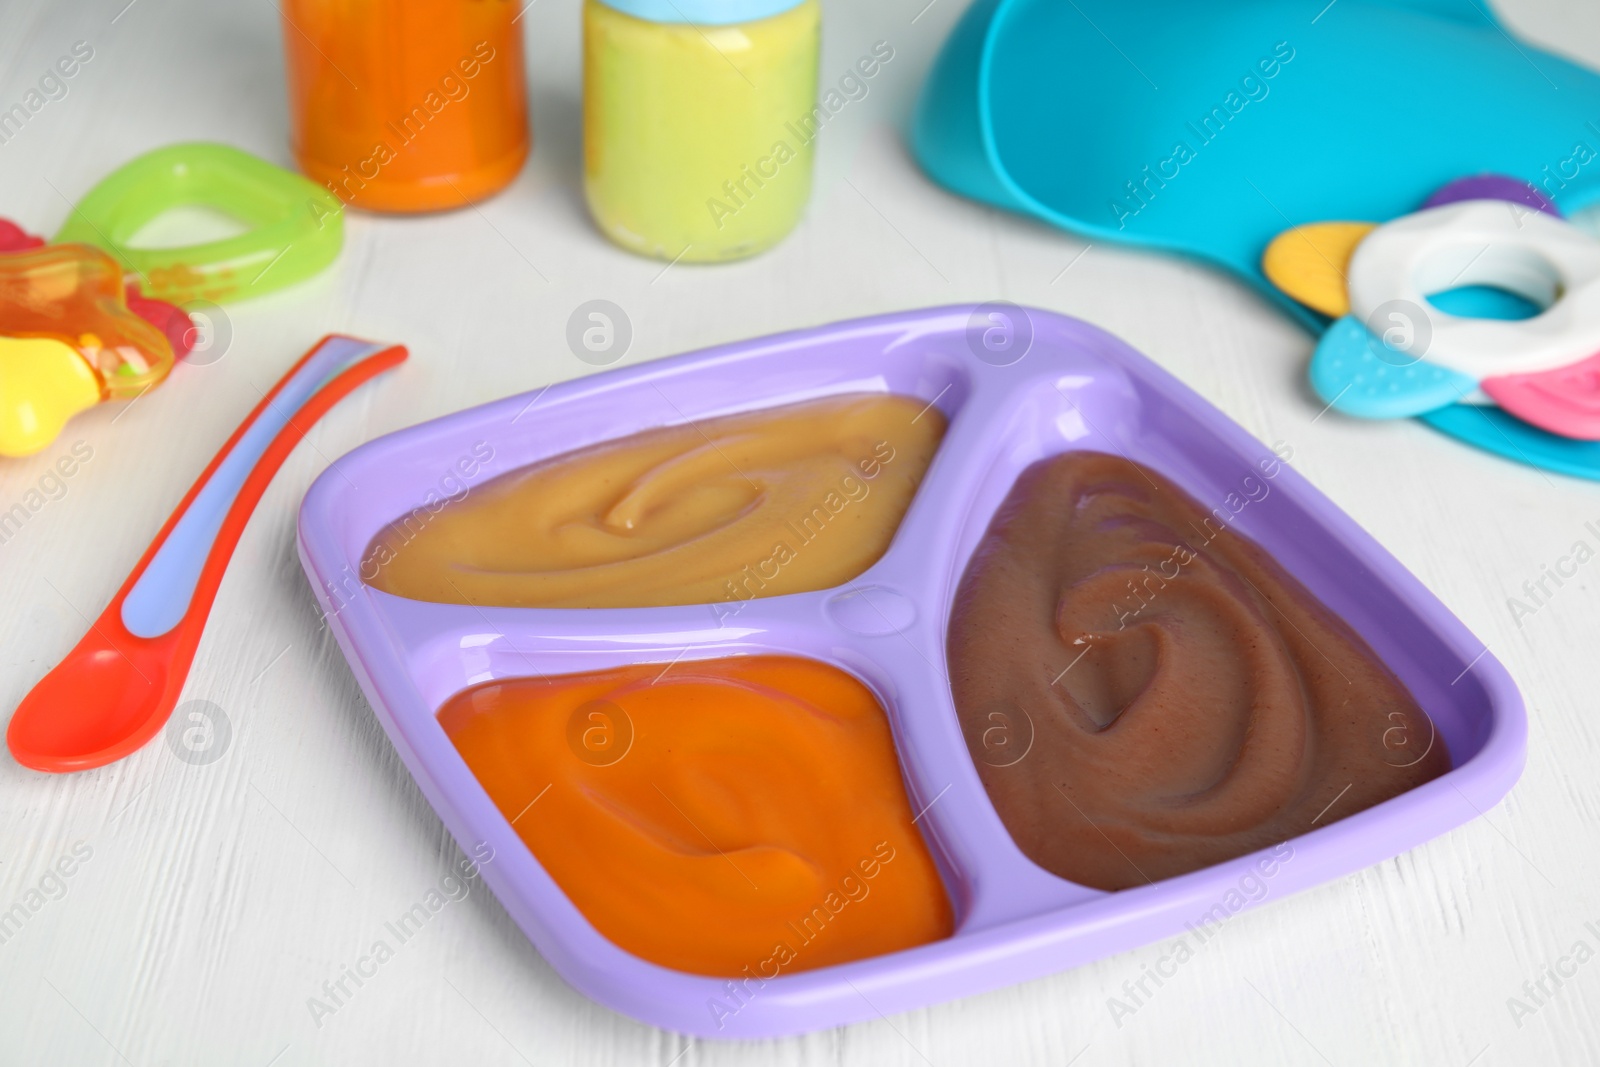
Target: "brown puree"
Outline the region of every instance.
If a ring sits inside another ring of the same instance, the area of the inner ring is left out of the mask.
[[[560,455],[495,478],[418,522],[404,515],[379,532],[365,556],[377,569],[369,584],[394,594],[424,601],[519,607],[634,607],[710,603],[722,614],[733,614],[743,600],[833,587],[848,581],[876,562],[887,548],[945,431],[942,412],[918,398],[877,393],[855,393],[651,430]]]
[[[948,639],[952,690],[964,734],[990,799],[1018,847],[1042,868],[1081,884],[1112,891],[1178,875],[1281,842],[1396,796],[1449,770],[1449,756],[1430,719],[1364,641],[1255,544],[1220,526],[1203,507],[1161,475],[1122,458],[1076,451],[1035,463],[1023,472],[993,520],[958,588]]]

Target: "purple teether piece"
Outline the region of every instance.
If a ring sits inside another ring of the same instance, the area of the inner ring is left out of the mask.
[[[1520,179],[1498,174],[1480,174],[1454,180],[1432,194],[1422,206],[1426,209],[1466,200],[1503,200],[1521,203],[1559,218],[1564,216],[1551,200],[1530,184]]]

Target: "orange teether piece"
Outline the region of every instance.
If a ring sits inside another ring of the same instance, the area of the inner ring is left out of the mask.
[[[0,378],[10,386],[0,394],[0,454],[24,455],[48,446],[68,417],[102,400],[133,398],[166,377],[175,361],[171,343],[163,332],[128,308],[122,268],[108,254],[87,245],[70,244],[41,247],[0,256]]]

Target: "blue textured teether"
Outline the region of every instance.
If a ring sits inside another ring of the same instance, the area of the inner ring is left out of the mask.
[[[1478,389],[1478,383],[1470,377],[1386,347],[1361,321],[1349,315],[1336,320],[1323,335],[1312,358],[1309,373],[1313,388],[1326,403],[1344,413],[1360,417],[1382,419],[1420,415],[1457,402]]]
[[[1321,331],[1326,319],[1273,287],[1260,269],[1261,252],[1287,227],[1328,220],[1388,221],[1411,212],[1448,182],[1451,194],[1507,195],[1533,208],[1553,203],[1569,216],[1600,202],[1600,75],[1518,38],[1495,19],[1492,0],[1248,0],[1198,4],[1188,0],[973,0],[931,70],[912,121],[911,142],[919,162],[937,182],[960,194],[1043,219],[1095,242],[1120,242],[1193,256],[1236,273],[1274,298],[1310,330]],[[1477,389],[1434,368],[1380,357],[1343,322],[1323,341],[1310,377],[1324,401],[1358,416],[1420,415],[1434,428],[1511,459],[1600,481],[1600,443],[1559,438],[1483,404],[1446,406]],[[1461,317],[1518,319],[1538,310],[1481,286],[1439,297],[1434,308]],[[1528,197],[1515,183],[1530,182],[1538,195]]]

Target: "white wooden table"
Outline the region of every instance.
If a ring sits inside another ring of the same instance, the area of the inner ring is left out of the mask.
[[[1242,285],[1193,264],[1099,246],[951,197],[921,177],[900,134],[925,69],[962,6],[954,0],[827,0],[823,79],[835,79],[881,38],[896,57],[822,136],[817,190],[806,222],[773,253],[732,267],[667,269],[610,247],[590,227],[579,190],[577,0],[540,0],[525,16],[537,148],[514,187],[478,209],[410,221],[351,215],[338,267],[303,286],[229,309],[232,342],[217,363],[184,367],[124,419],[110,406],[80,417],[43,456],[0,463],[0,511],[25,498],[59,454],[81,440],[93,454],[0,550],[0,705],[8,709],[78,640],[196,474],[265,387],[315,338],[333,329],[409,344],[412,362],[335,410],[285,465],[238,547],[184,695],[222,708],[232,736],[212,763],[186,763],[161,739],[110,768],[64,777],[31,773],[0,756],[0,910],[30,899],[41,905],[0,946],[0,1064],[591,1064],[1334,1063],[1514,1064],[1600,1061],[1600,961],[1562,963],[1578,942],[1600,945],[1600,714],[1600,569],[1585,570],[1535,615],[1515,624],[1506,602],[1600,520],[1600,485],[1552,477],[1481,455],[1409,421],[1367,426],[1319,412],[1302,381],[1312,339]],[[763,333],[896,309],[998,297],[1081,316],[1114,331],[1180,376],[1264,441],[1292,444],[1293,464],[1378,537],[1484,639],[1523,687],[1532,721],[1527,771],[1508,800],[1481,819],[1386,864],[1237,917],[1133,1015],[1115,1019],[1107,1004],[1162,954],[1159,945],[988,995],[803,1038],[736,1045],[687,1040],[622,1018],[569,990],[481,888],[446,908],[334,1014],[315,1021],[307,1002],[443,877],[460,855],[389,746],[319,617],[295,553],[292,522],[302,493],[330,459],[374,436],[449,411],[587,372],[563,340],[572,309],[596,297],[621,305],[635,329],[627,363]],[[168,142],[214,138],[289,165],[278,12],[268,0],[0,1],[0,109],[16,102],[75,41],[89,41],[94,58],[0,153],[0,214],[52,233],[76,197],[122,160]],[[1587,0],[1505,0],[1503,16],[1530,39],[1600,66],[1600,8]],[[1543,978],[1548,995],[1536,1006],[1523,985]],[[1556,965],[1575,973],[1558,988],[1544,974]],[[73,873],[59,882],[47,874],[66,856]],[[1510,997],[1538,1010],[1514,1018]]]

